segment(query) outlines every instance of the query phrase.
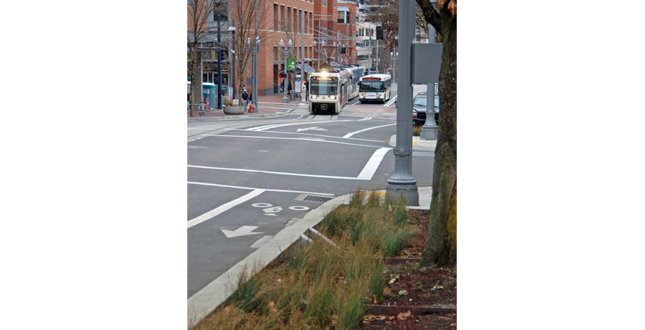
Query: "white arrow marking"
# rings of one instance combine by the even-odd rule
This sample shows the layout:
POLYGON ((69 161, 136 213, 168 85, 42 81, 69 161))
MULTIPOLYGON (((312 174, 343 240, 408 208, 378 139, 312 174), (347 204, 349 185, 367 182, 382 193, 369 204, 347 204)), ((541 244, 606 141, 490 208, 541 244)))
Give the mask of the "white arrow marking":
POLYGON ((327 131, 327 129, 320 128, 316 127, 311 127, 307 128, 301 128, 297 129, 297 132, 305 131, 310 130, 316 130, 323 131, 327 131))
POLYGON ((260 232, 251 232, 259 227, 255 226, 243 226, 233 231, 231 231, 222 229, 222 232, 229 238, 237 237, 242 236, 252 235, 259 234, 263 234, 260 232))
POLYGON ((309 207, 303 206, 293 206, 289 207, 290 210, 299 211, 304 211, 309 210, 309 207))

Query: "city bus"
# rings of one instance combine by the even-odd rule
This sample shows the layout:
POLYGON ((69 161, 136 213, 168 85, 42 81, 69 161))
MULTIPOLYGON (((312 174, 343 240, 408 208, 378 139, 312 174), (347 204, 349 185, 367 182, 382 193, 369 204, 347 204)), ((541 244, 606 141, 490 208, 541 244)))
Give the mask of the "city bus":
POLYGON ((340 113, 342 107, 346 104, 350 97, 349 70, 331 69, 324 69, 310 74, 308 85, 309 90, 308 101, 310 113, 340 113))
POLYGON ((387 74, 372 74, 360 78, 359 85, 359 100, 361 103, 373 101, 385 103, 385 101, 390 99, 391 93, 391 76, 387 74))

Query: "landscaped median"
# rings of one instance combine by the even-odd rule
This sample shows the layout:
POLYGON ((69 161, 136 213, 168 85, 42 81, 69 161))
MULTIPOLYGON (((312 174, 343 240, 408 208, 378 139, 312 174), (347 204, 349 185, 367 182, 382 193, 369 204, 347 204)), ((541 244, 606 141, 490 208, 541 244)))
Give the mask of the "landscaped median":
MULTIPOLYGON (((225 302, 192 329, 198 330, 217 329, 357 329, 365 322, 368 304, 376 304, 384 300, 384 292, 388 295, 387 285, 393 283, 391 276, 386 273, 385 258, 395 256, 410 245, 418 245, 420 228, 409 223, 405 200, 394 201, 386 197, 383 202, 376 192, 357 191, 351 198, 348 205, 340 205, 327 214, 317 228, 323 236, 310 234, 311 239, 302 239, 303 244, 295 244, 279 258, 250 278, 243 273, 237 282, 237 289, 225 302)), ((410 317, 410 312, 403 313, 406 319, 410 317)))

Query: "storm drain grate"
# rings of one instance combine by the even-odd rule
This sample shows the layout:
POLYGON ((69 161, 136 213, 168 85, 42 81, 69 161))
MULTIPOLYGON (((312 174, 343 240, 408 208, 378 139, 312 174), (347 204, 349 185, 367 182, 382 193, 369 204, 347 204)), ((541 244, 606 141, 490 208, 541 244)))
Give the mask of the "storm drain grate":
POLYGON ((323 203, 333 199, 333 197, 320 196, 314 195, 304 195, 304 194, 299 196, 294 200, 301 200, 306 201, 323 203))

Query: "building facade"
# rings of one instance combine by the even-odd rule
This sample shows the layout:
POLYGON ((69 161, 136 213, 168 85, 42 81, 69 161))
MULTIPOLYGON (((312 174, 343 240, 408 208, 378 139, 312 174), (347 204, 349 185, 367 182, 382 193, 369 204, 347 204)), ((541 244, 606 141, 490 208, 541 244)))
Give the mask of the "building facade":
MULTIPOLYGON (((231 86, 242 86, 250 90, 252 73, 252 42, 255 38, 255 20, 257 16, 259 52, 257 57, 258 93, 260 97, 280 92, 281 76, 285 69, 285 58, 284 49, 280 47, 280 39, 286 46, 291 39, 292 47, 287 50, 286 58, 295 58, 298 64, 296 71, 289 76, 292 83, 296 73, 300 74, 300 63, 304 59, 306 73, 322 64, 357 64, 356 38, 357 16, 357 2, 349 0, 279 0, 275 1, 263 0, 222 0, 227 9, 219 11, 221 43, 217 43, 217 12, 213 12, 208 19, 209 32, 202 40, 202 81, 218 84, 218 66, 217 49, 223 49, 221 63, 222 81, 228 99, 232 98, 231 86), (231 81, 233 66, 235 71, 235 82, 231 81), (235 47, 233 43, 233 33, 235 33, 235 47), (254 10, 257 1, 257 15, 254 10), (321 41, 325 41, 325 45, 321 46, 321 41), (230 30, 234 26, 235 32, 230 30)), ((191 34, 189 25, 189 40, 191 34)))

